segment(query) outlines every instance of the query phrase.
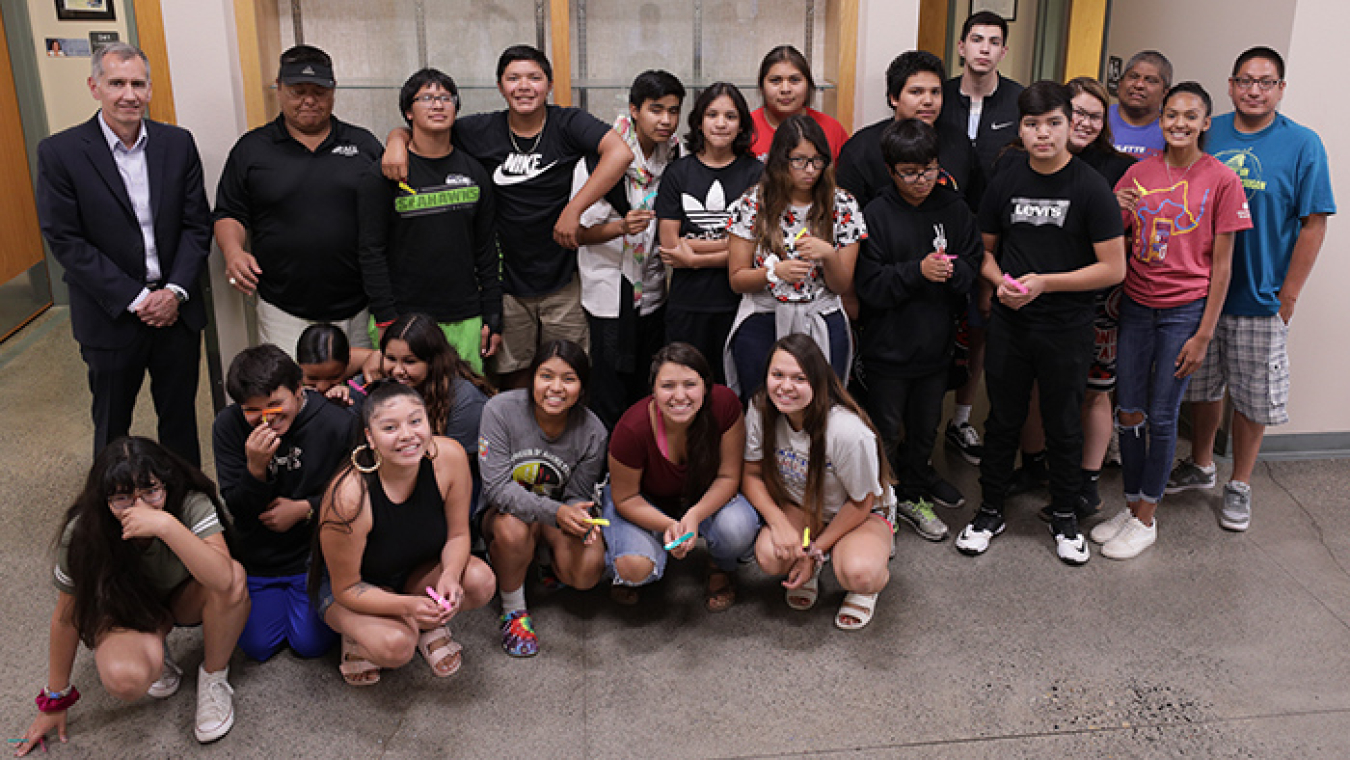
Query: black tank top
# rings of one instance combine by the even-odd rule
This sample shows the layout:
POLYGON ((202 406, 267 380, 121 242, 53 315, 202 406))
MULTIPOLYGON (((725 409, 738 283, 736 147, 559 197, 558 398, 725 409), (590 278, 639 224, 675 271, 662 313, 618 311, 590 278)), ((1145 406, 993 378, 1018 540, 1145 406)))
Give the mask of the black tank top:
POLYGON ((386 494, 377 472, 365 475, 371 509, 372 522, 361 564, 360 576, 364 582, 391 588, 397 593, 403 593, 402 586, 411 570, 424 563, 438 559, 447 539, 447 526, 443 496, 437 484, 433 462, 423 458, 413 491, 404 503, 393 503, 386 494))

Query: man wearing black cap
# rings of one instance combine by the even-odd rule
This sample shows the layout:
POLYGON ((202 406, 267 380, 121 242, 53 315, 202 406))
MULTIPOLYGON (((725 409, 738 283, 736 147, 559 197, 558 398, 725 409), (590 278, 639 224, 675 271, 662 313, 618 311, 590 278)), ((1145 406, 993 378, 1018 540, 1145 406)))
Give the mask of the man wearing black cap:
POLYGON ((332 322, 344 330, 353 346, 369 347, 368 316, 357 256, 357 186, 360 175, 382 154, 381 144, 368 130, 341 121, 332 115, 335 83, 331 58, 319 48, 301 44, 282 53, 276 83, 281 112, 277 119, 243 135, 231 151, 218 184, 214 228, 231 286, 245 294, 257 293, 258 339, 293 354, 300 333, 312 322, 332 322), (244 249, 246 234, 251 238, 250 252, 244 249))

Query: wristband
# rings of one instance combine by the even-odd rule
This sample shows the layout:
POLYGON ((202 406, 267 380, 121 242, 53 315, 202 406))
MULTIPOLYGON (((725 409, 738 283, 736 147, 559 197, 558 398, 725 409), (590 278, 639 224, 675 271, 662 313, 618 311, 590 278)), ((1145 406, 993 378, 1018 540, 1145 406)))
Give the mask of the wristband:
POLYGON ((782 284, 782 280, 776 273, 775 268, 781 261, 776 254, 772 254, 764 259, 763 266, 765 271, 768 284, 770 287, 782 284))
POLYGON ((45 713, 63 712, 76 703, 81 695, 72 683, 64 693, 50 692, 45 686, 34 700, 40 712, 45 713))

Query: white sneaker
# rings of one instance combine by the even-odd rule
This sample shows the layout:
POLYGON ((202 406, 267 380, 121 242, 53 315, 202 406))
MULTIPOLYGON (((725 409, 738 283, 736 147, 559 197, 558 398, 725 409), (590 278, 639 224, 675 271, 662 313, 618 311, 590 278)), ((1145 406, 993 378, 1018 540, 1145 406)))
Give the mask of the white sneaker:
POLYGON ((1066 564, 1073 566, 1080 566, 1087 563, 1091 557, 1087 539, 1078 528, 1076 518, 1070 517, 1066 519, 1056 518, 1052 521, 1050 528, 1056 543, 1056 552, 1059 559, 1066 564))
POLYGON ((152 684, 146 692, 150 697, 158 699, 165 699, 174 695, 180 687, 182 678, 182 669, 174 663, 169 654, 167 647, 165 647, 161 677, 152 684))
POLYGON ((199 667, 196 716, 195 737, 201 743, 209 743, 222 737, 231 729, 235 717, 232 704, 233 689, 227 681, 228 668, 213 674, 209 674, 199 667))
POLYGON ((1147 548, 1155 543, 1157 532, 1156 517, 1153 525, 1145 526, 1138 518, 1130 517, 1121 531, 1120 531, 1102 547, 1101 554, 1108 558, 1119 560, 1131 559, 1137 556, 1147 548))
POLYGON ((955 542, 956 549, 967 556, 978 556, 987 550, 993 538, 1004 531, 1006 524, 1000 515, 980 509, 971 523, 962 530, 955 542))
POLYGON ((1088 535, 1092 542, 1099 544, 1105 544, 1119 534, 1133 514, 1128 507, 1124 507, 1110 518, 1094 526, 1088 535))

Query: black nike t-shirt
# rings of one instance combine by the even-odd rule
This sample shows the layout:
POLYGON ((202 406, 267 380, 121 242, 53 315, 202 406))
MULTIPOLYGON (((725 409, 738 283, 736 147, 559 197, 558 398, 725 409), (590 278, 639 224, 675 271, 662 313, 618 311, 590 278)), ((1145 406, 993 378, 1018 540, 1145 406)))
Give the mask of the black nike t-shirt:
MULTIPOLYGON (((654 207, 658 219, 679 220, 681 237, 709 240, 726 239, 730 205, 759 180, 764 165, 750 154, 738 157, 722 168, 709 167, 692 154, 673 163, 664 174, 654 207)), ((730 288, 728 273, 725 267, 702 269, 677 268, 673 270, 667 304, 670 308, 696 312, 734 312, 742 298, 730 288)))
POLYGON ((540 134, 527 139, 511 135, 506 111, 466 116, 456 122, 453 132, 454 144, 478 160, 491 175, 496 199, 497 236, 502 251, 504 291, 515 296, 543 296, 563 288, 575 274, 575 252, 563 248, 553 240, 553 226, 570 199, 573 172, 576 162, 588 154, 595 154, 610 127, 581 109, 548 105, 546 122, 540 134))
MULTIPOLYGON (((1097 262, 1094 244, 1124 235, 1119 207, 1114 194, 1101 175, 1081 159, 1073 158, 1055 174, 1043 175, 1031 169, 1026 154, 999 170, 983 196, 979 217, 981 232, 999 236, 998 262, 1003 271, 1015 278, 1028 273, 1048 274, 1074 271, 1097 262)), ((1080 327, 1089 324, 1094 314, 1094 291, 1045 293, 1017 311, 994 301, 994 313, 1020 326, 1043 329, 1080 327)))

